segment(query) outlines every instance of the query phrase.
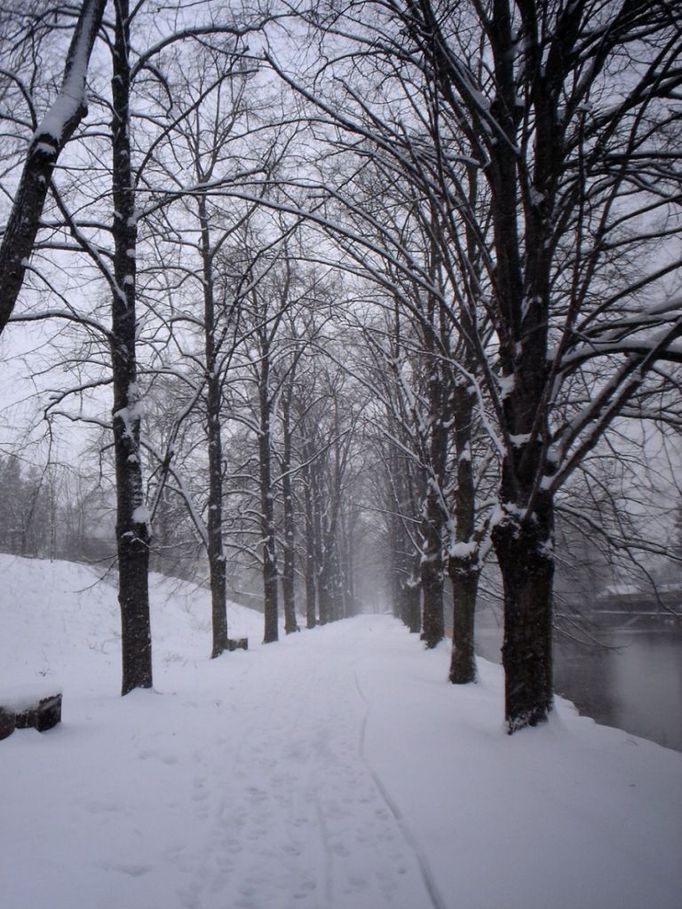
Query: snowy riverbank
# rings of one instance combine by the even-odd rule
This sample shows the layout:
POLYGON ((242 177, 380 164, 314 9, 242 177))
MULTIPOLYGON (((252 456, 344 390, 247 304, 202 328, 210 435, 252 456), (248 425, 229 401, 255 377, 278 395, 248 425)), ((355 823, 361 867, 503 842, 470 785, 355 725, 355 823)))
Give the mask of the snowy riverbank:
POLYGON ((119 697, 118 617, 115 591, 83 567, 0 556, 0 689, 42 679, 59 683, 64 692, 63 724, 44 734, 22 729, 0 743, 0 890, 4 909, 267 909, 637 909, 678 909, 682 882, 682 755, 622 732, 597 726, 561 700, 549 725, 508 738, 501 723, 502 679, 500 669, 482 660, 480 684, 460 690, 446 684, 447 649, 427 653, 390 616, 361 617, 261 646, 261 616, 235 606, 230 612, 231 636, 249 636, 251 649, 209 661, 209 601, 206 592, 154 578, 155 691, 119 697))

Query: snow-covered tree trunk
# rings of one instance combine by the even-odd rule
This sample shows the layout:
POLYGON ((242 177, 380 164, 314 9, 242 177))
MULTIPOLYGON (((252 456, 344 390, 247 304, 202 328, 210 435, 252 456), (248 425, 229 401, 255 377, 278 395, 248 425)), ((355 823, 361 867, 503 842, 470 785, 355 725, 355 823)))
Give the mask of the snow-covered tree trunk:
POLYGON ((119 576, 119 598, 122 626, 123 695, 136 688, 152 687, 152 657, 148 586, 150 530, 144 499, 140 446, 141 396, 137 380, 136 341, 136 268, 137 226, 130 143, 130 112, 129 13, 128 0, 119 0, 116 5, 115 40, 113 51, 112 104, 113 193, 114 213, 113 222, 115 290, 112 307, 112 331, 113 425, 116 477, 117 517, 116 530, 119 576))
POLYGON ((106 0, 83 0, 66 61, 63 80, 60 93, 38 126, 30 143, 24 168, 0 246, 0 334, 10 318, 22 286, 25 274, 33 249, 53 171, 62 150, 87 112, 86 79, 91 52, 101 24, 106 0))
POLYGON ((449 560, 449 575, 451 580, 453 593, 453 642, 449 673, 449 681, 454 684, 466 684, 476 681, 475 643, 474 633, 475 629, 475 616, 480 572, 469 568, 462 560, 449 560))

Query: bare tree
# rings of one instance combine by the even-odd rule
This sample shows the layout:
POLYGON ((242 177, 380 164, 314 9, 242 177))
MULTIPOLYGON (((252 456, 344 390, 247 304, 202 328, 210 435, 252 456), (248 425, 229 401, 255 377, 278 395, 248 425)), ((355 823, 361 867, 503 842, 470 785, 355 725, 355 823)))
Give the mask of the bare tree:
POLYGON ((166 174, 157 170, 155 153, 177 123, 188 117, 192 109, 177 107, 167 91, 173 80, 168 71, 182 64, 182 49, 194 42, 213 48, 216 54, 231 57, 242 52, 240 37, 260 27, 261 17, 253 23, 216 19, 211 2, 201 4, 206 20, 194 14, 189 22, 177 9, 154 21, 161 39, 149 45, 151 11, 140 5, 131 9, 127 1, 116 2, 111 23, 105 23, 112 64, 111 96, 102 85, 92 95, 110 123, 97 124, 83 135, 82 158, 65 171, 61 192, 53 178, 53 193, 70 236, 58 235, 60 223, 50 225, 55 236, 44 249, 80 250, 107 285, 111 298, 111 330, 85 311, 85 300, 75 307, 65 294, 62 308, 35 314, 35 318, 60 317, 93 327, 109 343, 113 397, 112 421, 117 493, 116 533, 119 571, 119 596, 122 623, 123 693, 152 684, 151 639, 147 577, 151 536, 150 511, 145 500, 141 430, 144 390, 139 368, 139 337, 142 330, 138 266, 148 216, 186 191, 186 186, 170 185, 166 174), (111 141, 112 168, 103 167, 105 136, 111 141), (88 161, 88 180, 75 179, 68 185, 69 173, 77 173, 88 161), (145 102, 145 112, 135 110, 134 98, 145 102), (135 51, 137 34, 142 50, 135 51), (102 181, 111 180, 109 192, 102 181))
POLYGON ((417 184, 439 212, 444 261, 458 251, 470 256, 462 240, 468 226, 480 267, 489 289, 482 295, 470 286, 460 302, 469 359, 477 368, 476 383, 495 416, 488 429, 503 464, 493 537, 505 589, 506 714, 509 732, 545 719, 552 703, 552 601, 554 496, 618 414, 633 406, 642 389, 672 379, 657 372, 657 362, 680 359, 680 300, 666 292, 666 281, 679 271, 678 255, 653 257, 647 271, 643 254, 677 231, 675 143, 678 130, 672 107, 680 81, 680 22, 666 2, 555 2, 547 4, 495 0, 438 7, 427 0, 319 8, 310 20, 325 48, 325 66, 310 83, 275 67, 318 110, 317 123, 334 127, 329 139, 363 159, 377 160, 398 179, 417 184), (472 200, 465 175, 472 169, 479 175, 486 192, 472 200), (482 304, 494 330, 494 344, 480 331, 478 313, 482 304), (644 292, 658 302, 647 306, 644 292))

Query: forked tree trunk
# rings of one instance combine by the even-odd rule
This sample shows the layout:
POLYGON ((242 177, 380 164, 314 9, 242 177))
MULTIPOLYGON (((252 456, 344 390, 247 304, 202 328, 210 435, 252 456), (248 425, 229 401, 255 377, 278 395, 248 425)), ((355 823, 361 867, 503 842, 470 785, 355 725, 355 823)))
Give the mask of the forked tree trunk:
POLYGON ((112 329, 113 425, 116 478, 117 515, 116 532, 119 578, 119 600, 122 624, 122 695, 136 688, 152 687, 152 661, 148 585, 150 531, 144 501, 139 440, 141 413, 140 394, 136 381, 136 265, 137 229, 131 160, 129 103, 130 89, 128 0, 121 0, 116 6, 116 16, 112 87, 113 109, 112 137, 113 153, 113 203, 114 275, 117 287, 112 301, 112 329))
MULTIPOLYGON (((559 110, 565 106, 564 67, 572 55, 571 40, 552 54, 551 74, 538 62, 537 78, 531 68, 521 81, 532 87, 533 107, 517 105, 519 71, 508 51, 514 39, 515 24, 510 2, 496 4, 498 13, 489 33, 496 74, 496 96, 489 107, 506 139, 486 146, 491 158, 485 169, 491 193, 491 209, 495 258, 495 305, 503 331, 498 331, 500 374, 513 380, 502 402, 503 427, 508 436, 498 497, 505 517, 493 530, 493 542, 503 580, 505 622, 503 658, 505 673, 505 714, 509 733, 545 720, 552 706, 552 662, 553 502, 539 485, 547 474, 546 442, 550 437, 548 423, 552 393, 548 352, 552 289, 551 277, 556 238, 554 221, 558 187, 566 160, 565 135, 559 110), (518 158, 517 148, 523 119, 532 111, 535 119, 532 168, 518 158)), ((542 59, 536 35, 529 39, 529 59, 542 59)), ((577 6, 569 17, 573 29, 581 16, 577 6)))

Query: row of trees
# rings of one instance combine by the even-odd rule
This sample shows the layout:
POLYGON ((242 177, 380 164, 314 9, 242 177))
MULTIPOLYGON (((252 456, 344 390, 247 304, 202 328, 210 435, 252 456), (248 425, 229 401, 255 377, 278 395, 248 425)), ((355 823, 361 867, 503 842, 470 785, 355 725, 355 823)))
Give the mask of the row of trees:
POLYGON ((277 640, 281 593, 286 631, 297 630, 296 592, 305 589, 307 625, 352 613, 359 543, 367 533, 384 558, 395 608, 430 647, 443 638, 446 577, 454 602, 452 682, 474 680, 474 616, 481 571, 493 551, 502 579, 505 619, 506 716, 510 731, 545 719, 552 700, 551 648, 555 526, 560 509, 586 532, 634 552, 624 521, 591 517, 571 500, 579 489, 610 507, 617 497, 595 495, 605 464, 623 457, 619 437, 627 420, 652 422, 663 436, 679 432, 680 299, 670 290, 679 274, 675 98, 680 84, 680 26, 668 3, 604 0, 513 2, 300 4, 226 11, 211 1, 162 11, 118 0, 102 18, 102 4, 85 3, 77 18, 63 83, 42 122, 35 113, 51 94, 38 61, 53 58, 73 14, 37 1, 31 18, 8 12, 0 25, 13 65, 2 74, 3 117, 8 123, 6 192, 18 178, 51 189, 39 199, 18 194, 32 260, 18 241, 16 207, 3 234, 3 257, 23 248, 2 301, 7 322, 23 281, 23 303, 11 320, 59 323, 59 345, 70 339, 78 379, 53 390, 47 417, 85 420, 111 433, 116 495, 116 531, 123 637, 123 692, 152 684, 147 580, 153 521, 165 547, 182 526, 206 554, 213 602, 213 656, 229 647, 225 597, 236 563, 257 564, 262 580, 266 641, 277 640), (91 114, 81 125, 88 57, 91 114), (112 419, 104 419, 102 392, 112 387, 112 419))
MULTIPOLYGON (((429 320, 429 297, 455 338, 439 349, 485 429, 500 462, 497 502, 488 524, 504 587, 506 712, 509 731, 544 720, 552 704, 552 608, 556 498, 619 415, 646 414, 661 419, 661 401, 675 413, 679 404, 681 302, 670 279, 679 275, 679 249, 661 251, 663 241, 679 232, 678 123, 674 107, 680 83, 680 20, 666 2, 516 2, 509 0, 449 4, 372 1, 314 10, 309 17, 324 62, 310 73, 270 57, 279 73, 306 101, 332 146, 356 160, 356 167, 399 194, 411 207, 396 223, 359 201, 356 189, 321 163, 322 180, 303 185, 325 185, 335 204, 381 236, 381 259, 418 287, 421 309, 405 294, 427 337, 435 334, 429 320), (429 256, 416 256, 405 222, 416 215, 429 233, 429 256)), ((454 522, 456 543, 449 548, 457 576, 472 578, 480 568, 479 548, 484 538, 458 500, 454 522)), ((432 458, 430 484, 443 501, 439 462, 432 458)), ((466 412, 452 415, 455 438, 470 419, 466 412)), ((432 443, 443 415, 432 412, 432 443)), ((468 449, 457 461, 470 464, 468 449)))

